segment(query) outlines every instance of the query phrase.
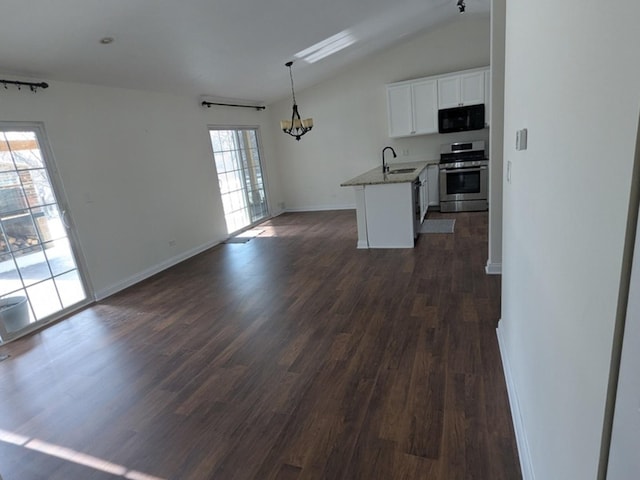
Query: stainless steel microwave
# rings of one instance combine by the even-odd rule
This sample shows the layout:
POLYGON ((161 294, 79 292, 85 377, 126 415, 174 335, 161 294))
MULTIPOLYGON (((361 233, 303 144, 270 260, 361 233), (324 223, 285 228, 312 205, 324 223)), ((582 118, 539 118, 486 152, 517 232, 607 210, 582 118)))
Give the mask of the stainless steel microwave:
POLYGON ((439 133, 449 133, 483 129, 485 126, 485 104, 472 105, 439 110, 438 115, 438 129, 439 133))

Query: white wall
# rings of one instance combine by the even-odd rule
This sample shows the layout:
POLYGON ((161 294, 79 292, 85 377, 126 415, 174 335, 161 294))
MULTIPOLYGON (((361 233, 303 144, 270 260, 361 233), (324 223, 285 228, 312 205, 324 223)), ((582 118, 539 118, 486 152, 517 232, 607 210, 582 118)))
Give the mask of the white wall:
MULTIPOLYGON (((2 90, 0 97, 0 120, 43 122, 64 186, 70 210, 87 264, 89 276, 98 297, 103 297, 195 252, 219 242, 227 237, 225 222, 208 135, 207 125, 265 125, 268 120, 267 112, 223 107, 207 109, 200 106, 196 98, 68 83, 50 82, 50 88, 35 94, 14 89, 2 90), (169 246, 169 240, 175 240, 176 247, 169 246)), ((268 181, 277 193, 278 178, 269 161, 270 143, 263 131, 268 181)), ((276 192, 274 202, 280 201, 276 192)))
MULTIPOLYGON (((385 84, 488 65, 490 55, 489 46, 490 22, 488 16, 474 17, 460 16, 453 22, 427 34, 408 40, 404 43, 358 63, 329 80, 295 94, 302 117, 312 116, 316 126, 298 142, 277 130, 278 121, 291 116, 291 98, 286 99, 274 105, 270 112, 284 200, 288 210, 303 210, 345 208, 354 208, 355 201, 353 189, 338 186, 343 182, 381 164, 381 150, 386 145, 392 145, 398 154, 397 162, 439 158, 439 148, 442 143, 471 139, 488 139, 488 130, 444 135, 437 134, 403 139, 390 139, 388 135, 385 84), (408 156, 402 156, 403 149, 409 151, 408 156)), ((294 81, 296 68, 304 68, 303 62, 294 65, 294 81)))
POLYGON ((504 357, 511 370, 513 391, 518 400, 516 423, 521 420, 520 440, 526 439, 530 450, 521 453, 538 480, 595 479, 598 465, 619 284, 640 98, 640 64, 632 47, 637 44, 637 20, 640 16, 640 4, 635 0, 623 0, 613 5, 602 2, 540 0, 536 2, 508 1, 506 26, 505 105, 505 162, 512 162, 512 183, 504 183, 503 260, 503 305, 500 329, 504 357), (529 150, 516 153, 512 139, 520 127, 529 129, 529 150))
POLYGON ((504 77, 506 0, 492 0, 491 9, 492 13, 491 20, 491 118, 490 142, 489 219, 487 273, 501 273, 502 263, 502 191, 504 132, 504 77))

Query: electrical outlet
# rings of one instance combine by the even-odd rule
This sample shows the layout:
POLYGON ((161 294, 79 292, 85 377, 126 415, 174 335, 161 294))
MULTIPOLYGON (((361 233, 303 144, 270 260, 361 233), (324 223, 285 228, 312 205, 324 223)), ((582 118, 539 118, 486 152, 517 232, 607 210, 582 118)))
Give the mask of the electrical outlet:
POLYGON ((175 247, 176 245, 176 240, 169 240, 168 245, 171 247, 175 247))
POLYGON ((402 151, 402 155, 405 156, 409 156, 410 152, 409 149, 403 149, 402 151))

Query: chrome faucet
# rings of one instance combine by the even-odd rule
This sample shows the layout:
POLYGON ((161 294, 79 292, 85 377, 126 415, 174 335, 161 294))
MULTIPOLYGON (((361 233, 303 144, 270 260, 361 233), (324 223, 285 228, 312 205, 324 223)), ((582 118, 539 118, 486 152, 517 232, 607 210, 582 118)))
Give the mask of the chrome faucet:
POLYGON ((382 170, 383 174, 388 172, 389 171, 389 167, 385 162, 385 150, 390 149, 393 155, 393 159, 397 157, 395 150, 391 147, 387 146, 383 148, 382 153, 382 170))

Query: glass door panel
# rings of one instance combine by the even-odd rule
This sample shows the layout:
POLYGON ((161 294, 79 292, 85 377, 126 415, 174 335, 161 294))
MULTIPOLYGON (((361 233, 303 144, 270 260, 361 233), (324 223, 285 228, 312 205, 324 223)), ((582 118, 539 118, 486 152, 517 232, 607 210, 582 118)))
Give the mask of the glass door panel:
POLYGON ((84 285, 58 204, 42 150, 38 130, 0 129, 0 341, 6 342, 33 328, 35 324, 47 323, 66 309, 85 301, 87 297, 84 285))
POLYGON ((211 129, 210 136, 215 164, 217 172, 227 228, 228 233, 231 234, 255 224, 264 219, 269 215, 258 144, 257 129, 211 129))

